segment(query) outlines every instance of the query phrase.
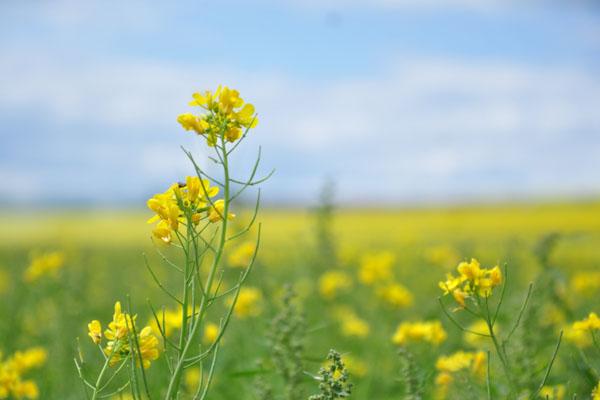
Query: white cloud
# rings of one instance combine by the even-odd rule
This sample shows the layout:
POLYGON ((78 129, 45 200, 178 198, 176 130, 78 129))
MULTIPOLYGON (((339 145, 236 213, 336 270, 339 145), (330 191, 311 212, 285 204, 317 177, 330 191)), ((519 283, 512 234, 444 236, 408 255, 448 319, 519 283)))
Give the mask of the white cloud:
MULTIPOLYGON (((171 64, 164 62, 118 60, 102 63, 72 63, 38 51, 33 61, 29 53, 6 53, 0 69, 1 108, 5 114, 18 116, 34 113, 62 126, 87 125, 104 132, 105 138, 86 137, 86 133, 74 128, 61 134, 88 139, 76 141, 78 146, 94 146, 102 139, 103 154, 110 154, 117 166, 135 166, 118 178, 117 191, 129 190, 134 177, 127 178, 127 174, 143 173, 146 186, 163 179, 160 174, 185 171, 176 143, 167 131, 177 131, 174 116, 183 110, 192 90, 213 86, 218 82, 229 82, 255 103, 262 120, 251 143, 264 143, 271 155, 266 159, 278 163, 278 177, 272 185, 274 197, 307 199, 316 188, 301 187, 308 182, 318 181, 320 176, 336 175, 343 198, 350 200, 385 195, 392 199, 414 194, 431 195, 459 194, 479 188, 481 192, 556 191, 598 190, 599 174, 591 172, 580 174, 579 169, 600 157, 600 78, 594 73, 581 68, 443 59, 427 59, 393 63, 384 71, 362 78, 341 78, 324 84, 275 74, 257 74, 204 66, 171 64), (580 177, 569 181, 566 172, 580 177), (486 175, 492 182, 481 184, 486 175)), ((89 157, 86 162, 95 165, 103 161, 97 157, 89 157)), ((31 185, 22 185, 22 196, 32 192, 31 185)), ((67 149, 62 157, 79 150, 67 149)), ((52 181, 43 190, 52 191, 52 181)))

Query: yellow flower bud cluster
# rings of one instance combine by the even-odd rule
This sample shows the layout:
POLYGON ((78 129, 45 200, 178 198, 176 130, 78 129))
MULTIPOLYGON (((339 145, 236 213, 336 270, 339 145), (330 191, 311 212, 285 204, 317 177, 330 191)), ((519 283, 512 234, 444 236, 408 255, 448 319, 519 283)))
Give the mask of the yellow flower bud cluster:
POLYGON ((33 368, 39 367, 45 363, 47 358, 47 351, 40 347, 36 347, 23 351, 18 351, 4 361, 0 352, 0 399, 13 398, 22 398, 35 399, 39 397, 39 390, 37 385, 33 380, 23 379, 23 375, 33 368))
POLYGON ((178 116, 177 120, 186 131, 193 131, 206 138, 208 146, 213 147, 217 144, 219 138, 230 142, 234 142, 242 137, 244 129, 254 128, 258 122, 253 104, 245 103, 237 90, 231 89, 226 86, 219 86, 215 92, 207 91, 203 93, 193 93, 193 100, 188 104, 191 106, 197 106, 206 111, 203 115, 197 116, 191 113, 185 113, 178 116))
MULTIPOLYGON (((109 365, 114 366, 131 355, 132 355, 132 346, 136 346, 136 341, 139 348, 139 357, 141 358, 143 367, 148 368, 152 361, 156 360, 159 355, 159 340, 154 336, 151 326, 146 326, 140 332, 136 328, 136 317, 122 312, 121 305, 117 300, 114 307, 113 319, 108 325, 108 329, 105 330, 104 336, 108 341, 106 346, 103 351, 108 358, 110 356, 109 365), (133 337, 134 332, 137 334, 133 337)), ((97 320, 93 320, 88 325, 88 334, 93 342, 97 344, 101 344, 103 337, 101 323, 97 320)), ((139 362, 138 356, 135 362, 139 362)))
MULTIPOLYGON (((210 186, 210 182, 206 179, 200 179, 195 176, 187 176, 184 183, 176 183, 172 185, 163 193, 156 194, 147 201, 148 208, 157 214, 149 219, 148 223, 158 222, 153 231, 153 236, 168 244, 172 241, 173 235, 186 220, 186 214, 190 217, 192 223, 197 224, 205 218, 214 223, 221 220, 224 210, 224 203, 222 199, 214 202, 208 199, 217 195, 220 190, 215 186, 210 186)), ((233 214, 229 213, 228 218, 234 218, 233 214)))
POLYGON ((443 290, 444 295, 451 294, 455 300, 461 307, 465 307, 465 303, 466 299, 474 296, 485 297, 489 297, 492 293, 493 289, 502 283, 503 279, 501 269, 497 266, 490 269, 481 268, 480 263, 474 258, 469 262, 461 262, 457 268, 459 275, 456 277, 449 272, 446 281, 439 282, 439 287, 443 290))

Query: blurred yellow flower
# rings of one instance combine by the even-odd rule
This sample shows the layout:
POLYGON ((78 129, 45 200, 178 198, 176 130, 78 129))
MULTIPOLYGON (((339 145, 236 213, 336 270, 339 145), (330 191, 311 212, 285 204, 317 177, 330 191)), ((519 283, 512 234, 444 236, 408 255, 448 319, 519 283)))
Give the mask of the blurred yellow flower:
POLYGON ((389 305, 396 308, 403 308, 412 305, 413 301, 413 296, 411 292, 404 286, 398 283, 391 283, 377 288, 377 293, 378 297, 385 301, 389 305))
POLYGON ((327 299, 331 299, 335 298, 339 291, 344 291, 342 290, 349 289, 352 285, 352 280, 350 276, 346 273, 342 271, 329 271, 320 276, 318 283, 319 287, 319 292, 321 296, 327 299))
POLYGON ((559 385, 549 386, 543 386, 539 393, 539 397, 548 400, 564 400, 566 392, 566 387, 560 383, 559 385))
POLYGON ((344 336, 352 336, 356 337, 363 338, 368 336, 370 331, 370 327, 368 323, 353 313, 349 313, 341 317, 341 331, 344 336))
POLYGON ((245 242, 240 245, 231 252, 228 257, 228 263, 230 267, 244 268, 248 267, 254 255, 256 244, 252 242, 245 242))
POLYGON ((23 399, 21 398, 35 399, 39 397, 39 390, 35 382, 23 379, 23 375, 33 368, 37 368, 41 366, 46 362, 47 357, 47 353, 42 347, 37 347, 22 351, 18 351, 4 361, 0 352, 0 399, 10 398, 23 399))
POLYGON ((219 334, 220 330, 219 326, 217 324, 209 322, 210 323, 207 323, 204 329, 203 339, 203 343, 207 345, 209 345, 215 342, 219 334))
POLYGON ((437 345, 443 342, 447 337, 446 331, 444 330, 440 321, 418 321, 416 322, 402 322, 397 328, 392 338, 393 343, 400 346, 408 344, 410 342, 425 342, 437 345))
MULTIPOLYGON (((155 317, 153 315, 148 325, 152 327, 156 331, 168 337, 176 330, 181 328, 182 322, 182 316, 181 307, 178 309, 165 309, 163 313, 162 309, 158 311, 156 315, 158 318, 158 324, 155 317)), ((189 314, 191 310, 188 310, 188 316, 189 314)))
POLYGON ((199 368, 190 368, 185 370, 184 375, 184 379, 185 385, 188 390, 193 393, 197 388, 200 382, 201 376, 201 372, 199 368))
POLYGON ((590 331, 600 330, 600 319, 595 312, 590 312, 587 318, 580 321, 575 322, 573 325, 573 329, 577 330, 590 331))
POLYGON ((447 396, 451 385, 454 379, 451 373, 446 372, 442 372, 436 375, 435 382, 434 399, 439 400, 444 400, 447 396))
POLYGON ((457 264, 460 260, 460 255, 454 247, 447 245, 439 245, 428 248, 425 252, 425 256, 426 260, 430 263, 441 267, 448 268, 457 264))
MULTIPOLYGON (((485 320, 478 320, 469 325, 467 329, 472 332, 464 332, 463 337, 464 342, 472 347, 479 348, 487 342, 488 337, 481 335, 489 335, 489 329, 485 320)), ((494 330, 496 334, 500 331, 497 323, 494 327, 494 330)))
MULTIPOLYGON (((208 212, 208 218, 210 222, 214 223, 222 220, 225 206, 224 200, 220 199, 213 203, 208 212)), ((235 218, 235 214, 231 213, 228 213, 227 220, 235 218)))
POLYGON ((153 333, 151 326, 145 326, 139 334, 138 340, 139 350, 142 361, 143 368, 147 369, 151 366, 151 361, 155 361, 159 356, 159 341, 153 333))
POLYGON ((366 285, 371 285, 377 282, 388 281, 392 276, 392 267, 395 261, 395 257, 393 253, 385 251, 377 254, 372 254, 364 256, 362 260, 359 272, 359 280, 366 285))
POLYGON ((600 380, 597 385, 593 390, 591 394, 592 398, 592 400, 600 400, 600 380))
POLYGON ((65 256, 63 252, 55 251, 34 256, 30 264, 24 273, 23 277, 26 282, 33 282, 44 276, 50 275, 51 276, 56 276, 59 270, 64 266, 65 256))
POLYGON ((572 343, 578 347, 583 348, 589 347, 592 343, 592 339, 590 333, 585 330, 578 329, 574 329, 572 325, 564 327, 563 332, 563 336, 565 340, 572 343))
POLYGON ((342 360, 346 367, 350 375, 357 377, 363 377, 367 374, 368 370, 367 365, 361 360, 348 354, 342 356, 342 360))
POLYGON ((252 317, 260 315, 262 308, 261 304, 262 299, 262 295, 259 289, 252 287, 243 287, 240 291, 237 301, 234 308, 234 313, 237 317, 241 318, 252 317))
POLYGON ((483 351, 475 352, 469 352, 459 351, 450 355, 438 357, 435 366, 437 370, 449 373, 454 373, 461 370, 470 370, 474 375, 481 376, 485 375, 486 369, 486 355, 483 351))
POLYGON ((585 272, 581 272, 575 273, 571 279, 570 284, 572 292, 586 296, 597 294, 600 289, 600 271, 587 271, 585 272))

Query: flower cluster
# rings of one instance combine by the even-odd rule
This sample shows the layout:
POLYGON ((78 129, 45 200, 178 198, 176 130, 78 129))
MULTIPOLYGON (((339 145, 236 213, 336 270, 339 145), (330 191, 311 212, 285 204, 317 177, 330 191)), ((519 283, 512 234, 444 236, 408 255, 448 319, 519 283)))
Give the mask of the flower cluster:
POLYGON ((592 398, 592 400, 600 400, 600 380, 597 385, 593 390, 591 394, 592 398))
POLYGON ((2 359, 2 355, 0 352, 0 399, 15 398, 19 399, 24 398, 31 399, 35 399, 39 397, 39 390, 37 384, 31 380, 24 380, 23 375, 33 368, 39 367, 45 363, 47 358, 47 352, 42 348, 36 347, 23 351, 17 351, 12 356, 5 360, 2 359))
POLYGON ((341 332, 344 336, 351 337, 365 338, 369 335, 370 331, 369 323, 361 318, 349 307, 340 307, 335 310, 334 314, 335 318, 339 321, 341 332))
POLYGON ((228 258, 228 263, 230 267, 239 268, 246 268, 251 262, 254 255, 256 245, 252 242, 244 242, 231 252, 228 258))
POLYGON ((485 375, 487 358, 486 353, 481 351, 475 352, 469 352, 459 351, 447 356, 441 356, 437 359, 435 367, 439 372, 435 379, 436 389, 436 399, 443 399, 447 396, 450 386, 455 381, 454 374, 463 371, 467 371, 480 378, 485 375))
POLYGON ((153 315, 148 325, 155 329, 163 335, 169 337, 176 330, 181 329, 182 323, 182 313, 181 309, 164 309, 157 313, 158 321, 153 315))
POLYGON ((417 322, 402 322, 397 328, 392 338, 392 342, 399 346, 407 345, 410 342, 425 342, 437 345, 441 343, 447 338, 447 334, 440 321, 419 321, 417 322))
POLYGON ((253 104, 245 103, 237 90, 231 89, 226 86, 219 86, 215 92, 207 91, 203 93, 193 93, 193 100, 188 104, 191 106, 197 106, 207 112, 199 116, 189 113, 185 113, 178 116, 177 120, 185 130, 194 132, 205 137, 208 145, 212 147, 216 146, 219 139, 234 142, 242 137, 243 133, 243 128, 247 130, 256 126, 258 122, 253 104))
POLYGON ((381 299, 390 306, 396 308, 402 308, 410 306, 413 302, 413 295, 403 284, 393 282, 382 286, 378 288, 376 292, 379 298, 381 299))
MULTIPOLYGON (((159 355, 159 341, 154 335, 151 327, 147 326, 138 332, 136 328, 136 317, 122 312, 120 302, 116 301, 114 309, 113 319, 109 324, 104 333, 104 337, 108 340, 107 344, 103 351, 109 359, 109 365, 114 366, 120 362, 133 354, 132 349, 138 351, 144 368, 148 368, 152 361, 156 360, 159 355)), ((97 320, 93 320, 88 325, 88 334, 93 342, 100 345, 103 338, 101 323, 97 320)))
POLYGON ((449 273, 445 282, 439 282, 440 288, 444 291, 444 295, 451 294, 457 303, 464 308, 466 299, 474 297, 489 297, 492 293, 493 288, 501 284, 503 279, 501 269, 497 266, 490 269, 481 268, 480 263, 474 258, 469 262, 461 262, 457 268, 459 275, 456 277, 449 273))
POLYGON ((383 252, 376 254, 365 255, 362 260, 359 272, 359 280, 366 285, 371 285, 383 281, 387 281, 392 278, 392 267, 395 261, 395 257, 393 253, 389 252, 383 252))
POLYGON ((335 270, 326 272, 320 277, 318 282, 319 288, 319 292, 323 298, 331 300, 337 296, 338 292, 348 289, 352 286, 352 280, 350 276, 346 273, 342 271, 336 271, 335 270))
POLYGON ((262 312, 261 303, 262 299, 262 295, 259 289, 252 287, 243 287, 239 292, 238 298, 234 308, 234 313, 237 317, 242 318, 257 316, 262 312))
POLYGON ((539 398, 546 400, 561 400, 565 399, 566 391, 566 387, 562 384, 551 386, 543 386, 539 393, 539 398))
POLYGON ((564 335, 567 340, 573 343, 577 346, 583 348, 591 346, 596 336, 600 337, 600 318, 596 313, 592 312, 588 316, 582 320, 574 322, 572 325, 566 327, 564 331, 564 335))
POLYGON ((59 251, 55 251, 38 255, 33 257, 31 263, 25 271, 23 277, 26 282, 33 282, 46 275, 56 275, 63 266, 64 265, 65 257, 63 253, 59 251))
POLYGON ((571 289, 573 292, 581 294, 585 296, 592 296, 600 290, 600 271, 587 271, 585 272, 579 272, 573 275, 570 282, 571 289))
MULTIPOLYGON (((213 223, 222 219, 224 208, 224 203, 222 199, 214 201, 209 199, 219 194, 219 187, 211 186, 209 181, 195 176, 187 176, 185 183, 177 183, 172 185, 163 193, 157 194, 147 201, 147 207, 157 214, 149 219, 148 223, 158 222, 153 231, 153 236, 169 244, 173 237, 173 233, 179 230, 180 225, 185 225, 188 220, 195 224, 207 219, 213 223)), ((233 218, 234 214, 229 213, 228 218, 233 218)))
POLYGON ((600 319, 596 313, 592 312, 587 317, 580 321, 575 322, 573 325, 573 329, 578 330, 587 331, 591 331, 600 330, 600 319))

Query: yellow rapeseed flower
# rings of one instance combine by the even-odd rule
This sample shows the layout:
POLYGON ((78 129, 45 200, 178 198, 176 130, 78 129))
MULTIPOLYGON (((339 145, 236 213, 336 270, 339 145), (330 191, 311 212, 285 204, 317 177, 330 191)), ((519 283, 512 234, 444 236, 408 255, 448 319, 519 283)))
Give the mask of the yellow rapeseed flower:
POLYGON ((233 250, 228 257, 228 262, 229 266, 239 268, 244 268, 248 267, 251 261, 255 251, 256 247, 255 243, 251 242, 245 242, 233 250))
MULTIPOLYGON (((132 349, 136 349, 135 342, 136 340, 139 347, 139 355, 142 360, 142 364, 143 368, 148 368, 152 361, 156 360, 159 355, 159 342, 150 326, 146 326, 138 330, 136 322, 137 317, 123 312, 121 307, 121 303, 117 301, 114 307, 113 318, 104 333, 104 336, 108 341, 103 351, 106 356, 110 357, 109 365, 114 366, 123 360, 132 355, 132 349), (135 329, 135 341, 131 341, 135 329)), ((88 324, 89 335, 94 343, 100 343, 101 337, 100 331, 101 326, 99 321, 95 320, 88 324)), ((136 363, 140 362, 136 355, 136 363)))
POLYGON ((158 222, 152 232, 154 237, 167 244, 172 241, 174 232, 178 231, 181 223, 185 221, 187 215, 191 215, 192 223, 197 224, 202 220, 205 212, 211 213, 208 206, 208 199, 217 195, 219 191, 218 187, 210 186, 210 182, 205 179, 200 179, 196 176, 187 176, 184 183, 177 183, 172 185, 163 193, 156 194, 147 201, 147 207, 156 214, 148 220, 148 224, 158 222))
POLYGON ((366 285, 371 285, 377 282, 388 281, 392 276, 392 267, 395 261, 395 257, 393 253, 387 251, 376 254, 367 255, 363 257, 359 272, 359 280, 366 285))
POLYGON ((444 295, 451 294, 460 307, 465 307, 465 300, 474 296, 489 297, 492 293, 493 289, 501 284, 503 280, 502 272, 498 266, 489 269, 481 268, 480 263, 474 258, 469 262, 463 262, 459 263, 457 270, 459 274, 456 278, 453 274, 447 274, 446 281, 439 282, 439 286, 442 290, 444 295))
MULTIPOLYGON (((219 199, 213 203, 213 204, 209 209, 207 213, 209 221, 213 223, 220 221, 223 217, 224 210, 225 204, 223 199, 219 199)), ((227 220, 235 218, 235 214, 231 213, 228 213, 227 220)))
POLYGON ((580 321, 575 322, 573 325, 573 329, 577 330, 590 331, 600 330, 600 319, 595 312, 590 312, 587 318, 580 321))
POLYGON ((199 384, 202 376, 200 368, 190 368, 185 370, 184 375, 184 381, 187 388, 189 392, 194 392, 199 384))
POLYGON ((206 113, 197 116, 190 113, 184 113, 178 116, 177 120, 186 131, 193 131, 197 134, 205 137, 208 145, 212 147, 216 145, 219 138, 231 142, 238 140, 243 136, 243 129, 247 129, 254 128, 258 122, 253 104, 245 103, 237 90, 231 89, 226 86, 219 86, 215 92, 207 91, 200 93, 195 93, 192 95, 193 99, 189 104, 191 106, 197 106, 204 110, 206 113))
POLYGON ((97 320, 92 320, 88 325, 88 330, 89 330, 88 334, 92 340, 95 344, 100 344, 102 339, 102 332, 101 323, 97 320))
POLYGON ((368 336, 370 331, 369 323, 357 316, 356 314, 351 313, 347 314, 341 318, 341 331, 344 336, 364 338, 368 336))
POLYGON ((597 385, 593 390, 591 394, 592 400, 600 400, 600 380, 597 385))
POLYGON ((243 287, 240 291, 237 301, 234 308, 234 313, 237 317, 242 318, 251 317, 260 315, 262 309, 261 305, 262 295, 259 289, 252 287, 243 287))
POLYGON ((204 329, 203 339, 203 343, 207 345, 209 345, 215 342, 219 334, 220 330, 219 326, 217 324, 209 322, 210 323, 207 323, 204 329))
POLYGON ((425 259, 432 264, 443 267, 448 268, 457 264, 460 259, 460 255, 456 249, 448 245, 440 245, 428 248, 425 253, 425 259))
POLYGON ((33 257, 30 264, 24 273, 23 277, 26 282, 33 282, 44 276, 56 276, 58 272, 64 265, 65 258, 64 253, 57 251, 45 253, 33 257))
POLYGON ((585 296, 597 294, 600 289, 600 271, 587 271, 585 272, 579 272, 575 274, 571 279, 570 284, 573 293, 581 294, 585 296))
POLYGON ((160 326, 158 325, 155 317, 153 316, 149 324, 148 325, 152 327, 156 331, 163 334, 168 337, 176 330, 181 328, 182 322, 182 312, 181 307, 178 309, 165 309, 164 312, 162 310, 157 312, 158 322, 160 326))
POLYGON ((396 308, 402 308, 410 306, 413 302, 413 296, 411 292, 404 286, 398 283, 391 283, 377 288, 377 293, 378 297, 385 301, 389 305, 396 308))
POLYGON ((348 354, 342 356, 342 360, 350 374, 355 377, 363 377, 367 374, 368 370, 367 365, 361 360, 348 354))
POLYGON ((558 385, 550 386, 543 386, 539 393, 539 397, 548 400, 564 400, 566 393, 566 387, 562 383, 558 385))
MULTIPOLYGON (((470 332, 464 332, 463 337, 464 342, 472 347, 479 348, 486 343, 487 337, 482 335, 489 335, 489 329, 487 323, 481 319, 474 322, 467 327, 470 332)), ((497 335, 499 330, 497 323, 494 328, 497 335)))
POLYGON ((155 361, 159 356, 159 341, 153 333, 151 326, 145 326, 139 334, 138 341, 140 355, 142 359, 142 364, 145 369, 149 368, 151 364, 151 361, 155 361))
POLYGON ((331 299, 335 298, 339 291, 342 291, 348 289, 352 286, 352 280, 350 276, 346 273, 342 271, 327 271, 320 277, 318 282, 319 292, 324 299, 331 299))
POLYGON ((564 328, 564 332, 563 334, 566 340, 581 348, 585 348, 591 346, 593 342, 593 335, 600 336, 600 319, 595 312, 591 312, 587 317, 579 321, 574 322, 573 324, 564 328))
POLYGON ((578 329, 574 329, 572 325, 570 325, 563 328, 563 336, 565 340, 573 344, 578 347, 582 348, 586 348, 592 345, 592 338, 589 332, 585 330, 578 329))
POLYGON ((47 353, 42 347, 37 347, 22 351, 18 351, 4 361, 0 352, 0 399, 12 398, 21 399, 25 398, 32 399, 37 399, 39 396, 39 391, 36 383, 31 380, 24 380, 23 375, 33 368, 38 368, 46 362, 47 357, 47 353))
POLYGON ((410 342, 425 342, 437 345, 441 343, 447 338, 447 334, 440 321, 418 321, 416 322, 402 322, 397 328, 392 338, 392 342, 397 345, 402 346, 407 344, 410 342))
POLYGON ((481 376, 485 375, 486 353, 481 351, 477 352, 470 352, 458 351, 450 355, 438 357, 435 367, 439 371, 453 373, 463 370, 470 370, 474 375, 481 376))

